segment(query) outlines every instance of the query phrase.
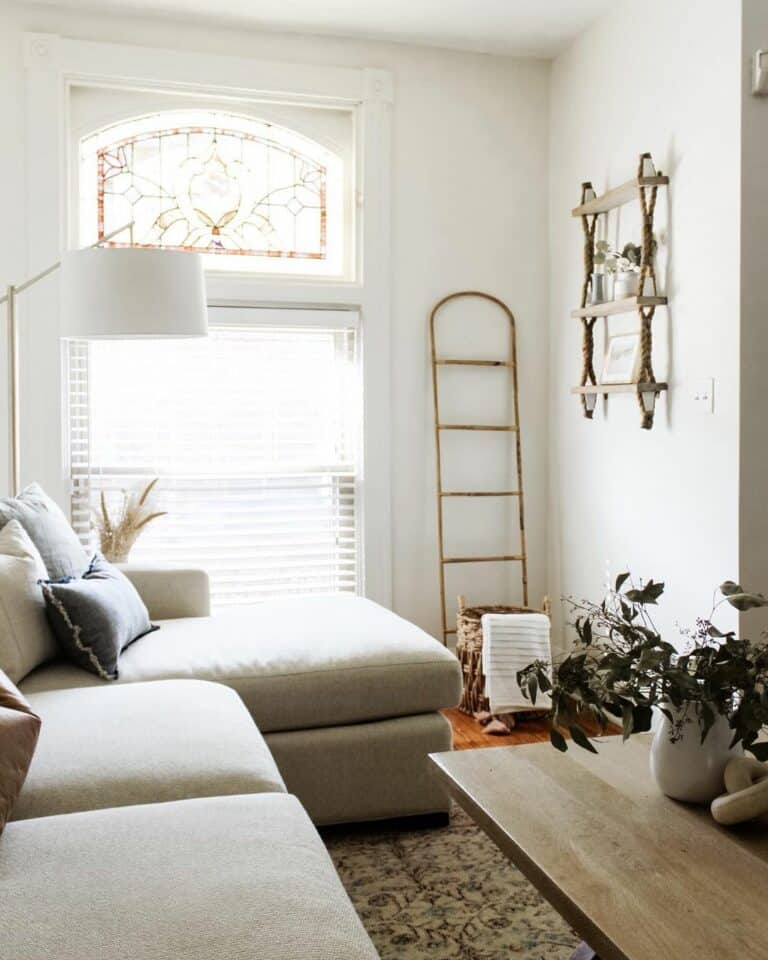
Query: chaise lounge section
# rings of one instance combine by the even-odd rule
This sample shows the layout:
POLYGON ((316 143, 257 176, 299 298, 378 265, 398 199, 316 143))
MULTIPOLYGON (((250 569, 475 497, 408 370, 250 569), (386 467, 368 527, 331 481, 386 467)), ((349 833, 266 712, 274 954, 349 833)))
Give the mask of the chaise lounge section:
POLYGON ((428 774, 427 754, 451 748, 451 728, 439 711, 458 703, 462 687, 456 657, 417 627, 363 597, 323 597, 273 601, 211 614, 207 578, 200 570, 158 570, 126 566, 124 570, 141 594, 154 620, 162 613, 161 629, 136 641, 121 655, 119 680, 105 688, 105 682, 69 663, 57 660, 40 665, 18 685, 39 710, 56 709, 56 698, 67 691, 118 693, 128 685, 193 678, 226 685, 239 695, 265 739, 290 793, 296 794, 317 825, 447 812, 447 798, 428 774))

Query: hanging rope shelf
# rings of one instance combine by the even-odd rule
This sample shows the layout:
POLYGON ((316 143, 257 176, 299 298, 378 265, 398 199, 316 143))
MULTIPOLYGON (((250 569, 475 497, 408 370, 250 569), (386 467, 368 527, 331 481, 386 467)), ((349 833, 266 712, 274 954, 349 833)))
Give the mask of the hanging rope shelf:
POLYGON ((582 372, 580 385, 571 389, 573 393, 579 395, 584 416, 592 420, 598 395, 636 392, 641 413, 642 429, 652 429, 656 399, 669 385, 655 380, 652 364, 652 323, 656 308, 667 304, 667 297, 658 296, 654 263, 653 224, 658 188, 669 184, 669 178, 655 171, 649 152, 640 156, 637 177, 597 197, 590 181, 582 184, 580 205, 572 210, 572 215, 581 219, 583 234, 583 263, 584 271, 580 307, 572 311, 571 316, 582 320, 582 372), (600 216, 620 206, 639 199, 641 205, 642 229, 640 268, 637 296, 591 304, 595 257, 595 235, 600 216), (640 367, 637 382, 610 384, 598 384, 594 366, 594 328, 598 318, 634 312, 638 313, 640 321, 640 367))

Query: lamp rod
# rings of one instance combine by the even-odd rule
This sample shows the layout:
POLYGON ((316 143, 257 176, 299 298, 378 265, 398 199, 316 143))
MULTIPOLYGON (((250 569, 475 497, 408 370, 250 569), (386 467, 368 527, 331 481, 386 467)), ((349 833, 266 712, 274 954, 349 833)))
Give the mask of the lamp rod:
POLYGON ((20 427, 19 404, 19 363, 18 332, 16 310, 16 292, 14 286, 9 286, 6 297, 7 305, 9 388, 8 412, 9 422, 9 446, 10 454, 9 465, 11 489, 10 494, 16 496, 20 491, 20 427))
MULTIPOLYGON (((9 431, 10 461, 9 466, 11 493, 16 496, 20 490, 20 426, 19 403, 19 353, 18 320, 16 308, 16 295, 51 274, 61 266, 61 260, 52 265, 19 285, 9 285, 6 293, 0 300, 0 305, 7 302, 7 313, 9 404, 9 431)), ((133 225, 131 221, 91 244, 90 248, 98 247, 133 225)))
MULTIPOLYGON (((27 289, 54 272, 61 266, 61 261, 58 261, 47 268, 20 284, 13 286, 15 293, 20 293, 27 289)), ((130 228, 135 222, 131 221, 101 238, 89 246, 89 248, 95 248, 107 242, 117 235, 130 228)), ((5 294, 0 300, 0 304, 7 302, 9 298, 9 294, 5 294)))

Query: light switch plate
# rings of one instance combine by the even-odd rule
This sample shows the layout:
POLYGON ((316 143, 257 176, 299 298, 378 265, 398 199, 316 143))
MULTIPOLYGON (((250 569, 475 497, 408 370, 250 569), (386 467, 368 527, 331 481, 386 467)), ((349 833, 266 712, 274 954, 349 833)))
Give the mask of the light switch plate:
POLYGON ((703 378, 693 383, 692 398, 698 412, 705 414, 712 414, 714 410, 714 382, 713 378, 703 378))

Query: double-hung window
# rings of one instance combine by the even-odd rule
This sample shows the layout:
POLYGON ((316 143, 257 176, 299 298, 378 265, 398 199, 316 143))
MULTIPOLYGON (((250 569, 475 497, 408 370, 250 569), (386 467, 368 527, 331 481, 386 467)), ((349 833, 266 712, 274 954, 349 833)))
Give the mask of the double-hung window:
MULTIPOLYGON (((198 340, 72 342, 67 348, 67 426, 73 523, 84 541, 96 547, 93 524, 95 510, 119 511, 123 497, 158 477, 153 500, 165 515, 148 525, 131 553, 131 560, 200 565, 210 573, 213 602, 221 606, 292 594, 354 592, 361 590, 360 503, 362 397, 358 312, 354 310, 212 306, 209 337, 198 340)), ((77 139, 77 208, 81 246, 112 236, 108 244, 189 251, 204 254, 206 269, 217 275, 269 275, 287 282, 296 275, 337 281, 347 276, 354 240, 349 114, 327 110, 308 120, 306 108, 283 108, 305 131, 258 117, 256 106, 237 112, 201 108, 156 110, 105 125, 77 139), (327 134, 317 140, 305 134, 312 125, 327 134)), ((83 90, 72 103, 82 116, 105 111, 103 91, 83 90)), ((145 94, 123 93, 118 104, 144 105, 145 94)))
POLYGON ((124 491, 137 490, 157 476, 156 507, 168 513, 148 525, 131 555, 132 560, 200 565, 210 572, 213 600, 221 606, 292 594, 355 592, 359 589, 358 484, 361 395, 358 371, 357 313, 340 311, 276 310, 212 308, 210 336, 196 340, 76 342, 69 346, 69 437, 74 523, 84 540, 92 538, 91 521, 104 496, 108 509, 118 511, 124 491))

